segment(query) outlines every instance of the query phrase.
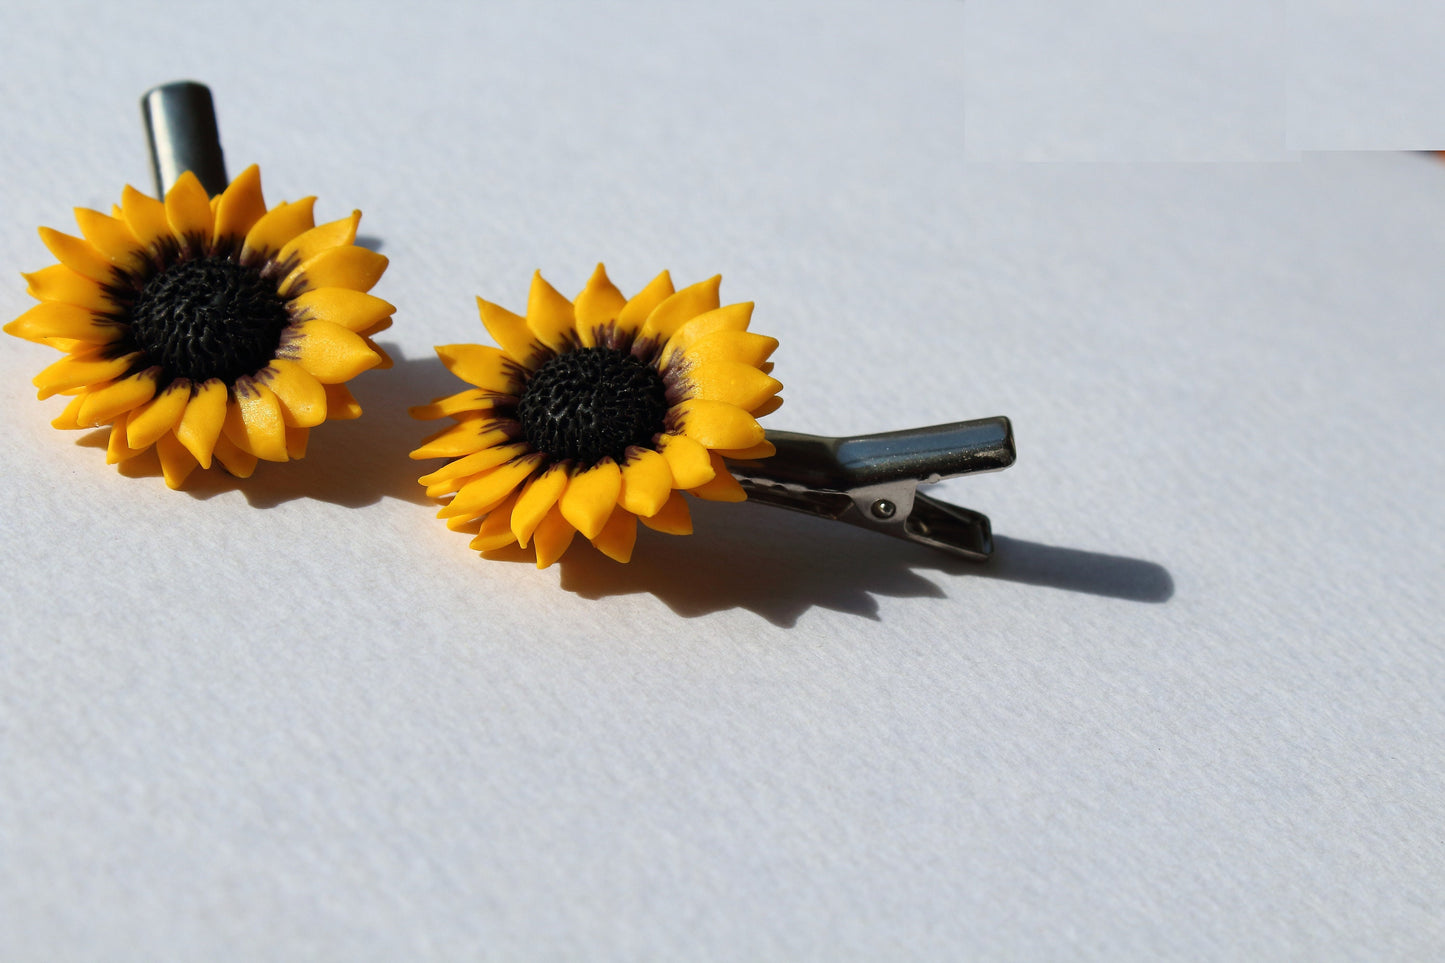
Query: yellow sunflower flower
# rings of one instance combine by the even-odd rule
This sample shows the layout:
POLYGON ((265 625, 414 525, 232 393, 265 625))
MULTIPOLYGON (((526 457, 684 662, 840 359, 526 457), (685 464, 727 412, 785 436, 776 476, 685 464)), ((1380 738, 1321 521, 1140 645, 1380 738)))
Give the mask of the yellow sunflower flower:
POLYGON ((753 304, 719 305, 719 276, 676 291, 666 270, 630 300, 621 295, 600 264, 574 302, 566 299, 538 274, 534 275, 525 318, 478 297, 482 322, 500 348, 466 343, 436 348, 447 369, 475 387, 411 410, 418 419, 450 418, 456 423, 431 436, 410 457, 454 459, 420 480, 431 497, 451 497, 439 513, 454 530, 476 530, 471 547, 484 553, 513 545, 533 545, 539 569, 561 558, 578 531, 603 553, 621 563, 630 560, 639 521, 650 528, 677 535, 692 532, 685 492, 709 500, 742 501, 747 495, 726 468, 725 458, 762 458, 774 453, 756 419, 782 404, 768 358, 778 341, 748 331, 753 304))
POLYGON ((109 215, 83 208, 75 210, 81 237, 41 227, 40 238, 59 262, 27 276, 30 294, 42 302, 4 327, 4 332, 66 352, 33 380, 42 399, 58 394, 71 400, 53 426, 73 430, 111 425, 107 463, 122 462, 154 447, 168 487, 179 488, 196 467, 210 468, 213 458, 235 476, 248 477, 259 460, 280 461, 303 457, 310 429, 329 418, 354 419, 361 410, 343 383, 366 369, 391 364, 370 337, 389 326, 393 306, 366 293, 386 270, 387 258, 353 244, 360 213, 316 227, 312 197, 266 210, 258 169, 252 165, 213 199, 187 171, 161 201, 127 187, 109 215))

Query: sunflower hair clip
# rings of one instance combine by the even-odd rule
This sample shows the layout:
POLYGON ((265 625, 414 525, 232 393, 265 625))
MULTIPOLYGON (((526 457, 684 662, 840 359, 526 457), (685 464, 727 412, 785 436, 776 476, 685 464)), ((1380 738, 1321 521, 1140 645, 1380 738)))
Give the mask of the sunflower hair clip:
POLYGON ((915 491, 920 483, 1008 467, 1016 458, 1011 425, 1003 416, 872 436, 828 437, 763 429, 757 420, 782 405, 770 357, 779 342, 749 330, 753 303, 721 304, 719 276, 676 290, 666 270, 630 298, 620 293, 600 263, 575 300, 567 299, 536 272, 523 316, 478 297, 482 323, 497 345, 455 344, 436 348, 443 365, 471 387, 411 410, 415 418, 452 420, 410 455, 415 459, 450 459, 419 480, 429 496, 445 500, 438 514, 451 529, 474 534, 470 546, 484 555, 529 543, 540 569, 561 558, 579 532, 606 556, 623 563, 631 559, 639 524, 665 533, 689 534, 693 528, 685 495, 714 501, 754 501, 874 530, 982 562, 991 557, 992 541, 988 517, 915 491))
POLYGON ((110 428, 106 462, 116 465, 154 449, 167 486, 179 489, 193 472, 218 463, 234 476, 249 477, 260 460, 282 462, 304 456, 310 430, 328 419, 352 419, 362 412, 345 383, 367 369, 390 367, 390 359, 371 338, 390 325, 393 306, 367 293, 383 274, 388 259, 354 243, 361 212, 318 226, 313 217, 314 196, 266 208, 256 165, 227 181, 210 91, 200 83, 180 82, 153 88, 142 100, 159 198, 127 186, 109 214, 77 207, 78 237, 42 227, 40 237, 58 263, 26 275, 29 293, 41 302, 4 327, 6 333, 58 349, 65 355, 34 378, 41 400, 58 394, 70 400, 53 425, 61 429, 110 428))

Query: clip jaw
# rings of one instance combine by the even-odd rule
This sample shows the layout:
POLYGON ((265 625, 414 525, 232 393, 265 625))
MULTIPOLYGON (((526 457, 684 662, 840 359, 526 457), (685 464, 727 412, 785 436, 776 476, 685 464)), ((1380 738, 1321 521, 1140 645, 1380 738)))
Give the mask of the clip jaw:
POLYGON ((828 437, 773 430, 766 434, 778 452, 767 459, 729 462, 729 469, 749 493, 749 500, 844 522, 939 549, 976 561, 986 561, 993 551, 989 518, 979 513, 942 502, 916 490, 918 485, 958 476, 1008 468, 1016 456, 1010 421, 1003 416, 909 430, 847 437, 828 437))

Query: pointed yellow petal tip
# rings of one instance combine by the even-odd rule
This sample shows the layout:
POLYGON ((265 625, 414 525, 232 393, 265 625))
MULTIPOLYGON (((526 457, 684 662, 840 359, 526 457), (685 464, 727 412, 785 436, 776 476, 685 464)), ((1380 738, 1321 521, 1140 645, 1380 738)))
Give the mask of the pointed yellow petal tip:
POLYGON ((216 199, 214 236, 217 241, 233 242, 239 238, 243 238, 266 212, 262 189, 259 166, 253 164, 240 173, 216 199))
POLYGON ((547 568, 561 558, 570 545, 576 533, 576 528, 563 516, 559 507, 554 507, 544 518, 537 528, 533 536, 533 544, 536 555, 536 566, 539 570, 547 568))
POLYGON ((618 314, 618 324, 628 330, 633 331, 640 329, 656 307, 676 292, 669 272, 665 270, 657 275, 642 291, 627 301, 618 314))
POLYGON ((165 193, 167 198, 179 191, 186 193, 198 189, 204 190, 195 174, 190 170, 184 170, 177 178, 170 190, 165 193))
POLYGON ((477 301, 478 311, 484 327, 503 352, 518 363, 525 365, 541 350, 526 320, 503 307, 479 297, 477 301))
POLYGON ((637 517, 628 511, 619 509, 615 511, 599 535, 591 540, 593 545, 603 554, 617 562, 625 564, 630 561, 635 545, 637 530, 637 517))
POLYGON ((537 271, 534 275, 529 293, 526 320, 527 326, 541 343, 557 350, 565 350, 576 329, 576 315, 573 303, 564 297, 537 271))
POLYGON ((616 322, 627 301, 608 276, 604 265, 599 262, 591 277, 574 302, 574 309, 578 339, 583 347, 595 347, 599 336, 610 325, 616 322))
POLYGON ((588 539, 597 538, 617 504, 622 482, 621 470, 611 458, 605 458, 593 467, 574 476, 557 503, 565 519, 588 539))

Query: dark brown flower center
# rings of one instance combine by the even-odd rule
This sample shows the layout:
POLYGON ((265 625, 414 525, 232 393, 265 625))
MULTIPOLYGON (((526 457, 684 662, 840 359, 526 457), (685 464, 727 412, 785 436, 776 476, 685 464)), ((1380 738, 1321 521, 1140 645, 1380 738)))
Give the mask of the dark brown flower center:
POLYGON ((169 379, 186 378, 198 383, 216 377, 230 385, 239 377, 253 374, 273 360, 283 331, 292 321, 284 300, 278 295, 276 281, 263 276, 260 270, 219 255, 208 255, 174 263, 146 281, 127 313, 133 338, 152 363, 161 365, 169 379))
POLYGON ((588 467, 609 456, 620 463, 628 446, 647 446, 663 428, 668 407, 663 379, 655 369, 628 352, 613 348, 595 347, 566 352, 549 360, 529 378, 520 398, 517 417, 529 446, 557 461, 569 459, 588 467))

